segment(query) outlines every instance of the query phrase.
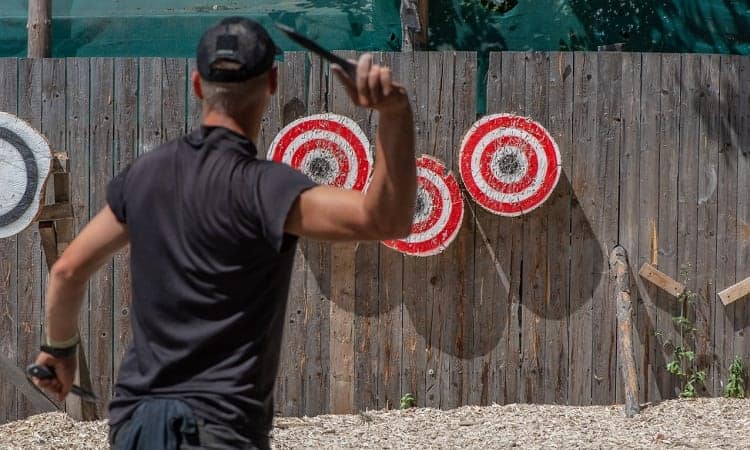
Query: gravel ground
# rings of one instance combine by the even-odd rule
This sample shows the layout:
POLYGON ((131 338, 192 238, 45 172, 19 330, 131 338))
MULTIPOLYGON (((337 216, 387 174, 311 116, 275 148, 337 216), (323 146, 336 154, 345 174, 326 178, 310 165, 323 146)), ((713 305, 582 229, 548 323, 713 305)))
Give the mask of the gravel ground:
MULTIPOLYGON (((315 448, 409 448, 432 449, 469 448, 481 449, 519 447, 524 448, 725 448, 729 449, 750 448, 750 400, 731 400, 719 398, 692 400, 674 400, 645 405, 640 415, 632 419, 623 417, 621 406, 574 407, 551 405, 496 405, 484 407, 469 406, 447 411, 419 408, 402 411, 370 411, 352 415, 332 415, 298 418, 276 418, 273 436, 274 447, 280 449, 315 448)), ((107 448, 107 426, 105 422, 76 423, 63 413, 48 413, 0 426, 0 449, 94 449, 107 448)))

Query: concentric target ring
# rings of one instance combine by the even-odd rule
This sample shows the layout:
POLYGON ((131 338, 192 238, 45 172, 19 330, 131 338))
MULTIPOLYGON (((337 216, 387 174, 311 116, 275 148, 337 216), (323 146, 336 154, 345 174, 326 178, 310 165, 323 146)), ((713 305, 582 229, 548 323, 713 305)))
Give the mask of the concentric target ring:
POLYGON ((51 150, 45 138, 24 121, 13 115, 0 112, 0 187, 0 238, 8 237, 17 234, 30 225, 40 210, 41 196, 44 185, 51 169, 52 155, 51 150))
POLYGON ((292 122, 279 132, 269 147, 269 159, 285 163, 306 174, 315 182, 347 189, 364 190, 369 182, 373 164, 373 158, 368 139, 356 122, 344 116, 328 113, 301 118, 292 122))
POLYGON ((463 199, 458 182, 453 174, 447 170, 442 162, 428 155, 423 155, 416 161, 417 169, 417 203, 411 233, 406 239, 383 241, 385 246, 403 253, 416 256, 429 256, 441 253, 456 237, 460 229, 464 213, 463 199))
POLYGON ((528 212, 540 206, 551 194, 559 179, 561 172, 561 159, 559 149, 554 140, 544 127, 529 118, 506 114, 498 114, 483 117, 472 126, 463 139, 459 155, 459 171, 467 191, 479 205, 493 213, 506 216, 517 216, 528 212))

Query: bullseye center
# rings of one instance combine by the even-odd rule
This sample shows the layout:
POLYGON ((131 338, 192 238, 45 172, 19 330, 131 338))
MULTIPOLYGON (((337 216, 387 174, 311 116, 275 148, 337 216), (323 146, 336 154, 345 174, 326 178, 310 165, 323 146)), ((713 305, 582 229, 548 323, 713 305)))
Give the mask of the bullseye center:
POLYGON ((332 175, 333 169, 329 161, 325 158, 320 156, 314 158, 310 161, 309 168, 310 172, 316 176, 322 178, 328 178, 332 175))
POLYGON ((414 223, 419 223, 428 218, 431 212, 431 207, 428 195, 421 187, 418 190, 416 200, 414 218, 414 223))
POLYGON ((516 153, 508 153, 497 159, 497 171, 504 175, 512 175, 518 172, 521 164, 516 153))

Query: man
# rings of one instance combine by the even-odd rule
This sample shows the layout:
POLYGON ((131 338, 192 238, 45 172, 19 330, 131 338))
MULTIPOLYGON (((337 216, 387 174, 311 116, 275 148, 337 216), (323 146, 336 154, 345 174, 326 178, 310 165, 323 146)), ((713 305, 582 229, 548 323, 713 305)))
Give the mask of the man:
POLYGON ((131 248, 133 342, 122 362, 110 407, 110 440, 114 448, 268 448, 273 406, 272 391, 277 370, 288 289, 297 236, 328 240, 378 240, 405 237, 410 231, 416 192, 413 119, 406 91, 392 80, 390 70, 373 64, 370 54, 357 60, 356 80, 350 79, 340 67, 332 67, 355 104, 379 111, 374 174, 367 194, 315 185, 309 178, 285 165, 257 159, 256 143, 264 110, 277 87, 276 46, 259 24, 243 18, 229 18, 206 31, 197 48, 197 71, 192 74, 193 89, 202 102, 202 128, 145 154, 113 179, 107 191, 107 206, 92 219, 51 270, 46 309, 47 340, 36 362, 54 367, 56 380, 35 382, 62 399, 69 393, 75 371, 75 349, 79 340, 76 325, 87 280, 112 253, 129 243, 131 248))

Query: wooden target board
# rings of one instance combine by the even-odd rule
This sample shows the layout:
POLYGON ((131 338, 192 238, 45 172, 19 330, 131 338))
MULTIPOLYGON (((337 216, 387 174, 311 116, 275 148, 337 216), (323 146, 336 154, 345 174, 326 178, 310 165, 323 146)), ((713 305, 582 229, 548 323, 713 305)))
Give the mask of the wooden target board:
POLYGON ((271 144, 269 151, 269 159, 285 163, 306 174, 316 183, 361 191, 365 189, 369 181, 373 165, 373 158, 368 139, 357 123, 347 117, 328 113, 301 118, 292 122, 279 132, 271 144))
POLYGON ((417 200, 411 233, 406 239, 383 241, 385 246, 409 255, 420 256, 429 256, 441 253, 456 237, 460 229, 464 214, 463 198, 456 177, 437 159, 427 155, 422 155, 417 161, 417 200))
POLYGON ((30 225, 38 214, 41 206, 42 192, 51 170, 52 162, 52 152, 45 138, 24 121, 13 115, 0 112, 0 238, 12 236, 22 231, 30 225))
POLYGON ((541 205, 550 195, 558 182, 561 172, 561 159, 559 149, 554 140, 544 127, 529 118, 507 114, 497 114, 483 117, 472 126, 463 139, 459 155, 459 168, 461 177, 468 192, 479 205, 493 213, 505 216, 516 216, 527 213, 541 205))

